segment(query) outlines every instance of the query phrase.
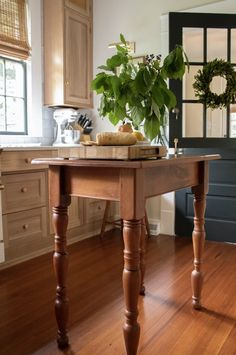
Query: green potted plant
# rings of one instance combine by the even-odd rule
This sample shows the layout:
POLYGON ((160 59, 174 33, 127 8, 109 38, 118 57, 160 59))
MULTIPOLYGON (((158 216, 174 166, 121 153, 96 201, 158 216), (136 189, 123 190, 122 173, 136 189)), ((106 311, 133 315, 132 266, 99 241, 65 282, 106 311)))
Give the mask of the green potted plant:
POLYGON ((161 56, 147 55, 145 63, 133 64, 132 57, 129 53, 127 42, 121 33, 120 38, 122 45, 116 45, 117 53, 106 60, 106 64, 98 67, 102 72, 98 73, 92 82, 91 87, 97 94, 101 94, 101 98, 99 112, 102 117, 107 117, 113 125, 117 125, 119 121, 123 122, 127 120, 132 124, 135 129, 139 129, 142 124, 145 136, 152 141, 154 138, 163 145, 163 130, 166 125, 166 116, 168 111, 176 106, 176 98, 174 94, 168 87, 166 79, 182 79, 185 72, 185 64, 184 60, 188 61, 182 47, 178 45, 161 63, 161 56))

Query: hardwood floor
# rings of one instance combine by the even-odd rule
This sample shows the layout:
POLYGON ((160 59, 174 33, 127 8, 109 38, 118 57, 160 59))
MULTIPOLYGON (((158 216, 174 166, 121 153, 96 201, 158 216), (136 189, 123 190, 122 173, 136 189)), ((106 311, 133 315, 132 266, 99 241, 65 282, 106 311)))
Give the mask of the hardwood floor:
MULTIPOLYGON (((139 297, 139 321, 141 325, 141 336, 139 350, 139 355, 164 355, 168 354, 181 355, 217 354, 224 355, 236 354, 236 246, 210 242, 206 243, 204 263, 205 279, 203 290, 203 301, 204 307, 202 311, 194 311, 191 307, 190 275, 192 268, 192 249, 191 240, 187 238, 174 238, 167 236, 161 236, 147 240, 146 297, 139 297)), ((125 354, 123 345, 122 328, 124 310, 121 277, 122 267, 122 241, 119 231, 106 233, 102 242, 96 237, 82 241, 69 247, 70 257, 68 288, 70 303, 70 328, 69 332, 71 347, 63 354, 74 355, 120 355, 125 354)), ((52 267, 51 255, 47 254, 0 272, 0 354, 13 355, 51 355, 64 353, 57 350, 55 339, 56 327, 54 316, 54 305, 55 283, 52 267)))

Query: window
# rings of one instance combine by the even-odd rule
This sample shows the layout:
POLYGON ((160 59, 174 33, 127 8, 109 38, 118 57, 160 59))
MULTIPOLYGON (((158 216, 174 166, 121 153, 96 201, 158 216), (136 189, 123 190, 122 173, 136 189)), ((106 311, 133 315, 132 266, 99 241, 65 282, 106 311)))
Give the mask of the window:
POLYGON ((27 134, 26 96, 26 65, 24 62, 0 57, 0 134, 27 134))
MULTIPOLYGON (((16 131, 16 125, 14 129, 8 127, 8 131, 3 131, 0 125, 0 143, 9 143, 28 142, 32 138, 42 138, 43 118, 43 113, 42 98, 43 90, 42 79, 43 75, 42 72, 43 68, 42 57, 42 10, 43 0, 0 0, 0 69, 4 72, 3 77, 4 79, 5 71, 5 65, 10 62, 16 64, 22 65, 24 73, 23 77, 25 81, 24 92, 25 105, 24 108, 24 115, 22 124, 20 125, 19 112, 17 112, 18 117, 16 123, 20 126, 19 131, 16 131), (2 15, 8 11, 18 9, 20 14, 22 9, 26 7, 20 6, 24 3, 28 8, 28 37, 31 44, 31 49, 25 45, 24 48, 16 46, 8 40, 5 41, 5 45, 3 45, 3 30, 2 21, 10 16, 4 16, 2 15), (14 56, 12 50, 17 49, 14 56), (15 3, 19 3, 19 7, 16 7, 15 3), (30 49, 30 56, 28 60, 26 60, 29 54, 30 49)), ((19 32, 24 27, 20 26, 18 28, 18 21, 15 22, 17 28, 12 32, 18 36, 19 32)), ((6 100, 6 93, 1 90, 0 97, 1 103, 6 100)), ((0 112, 0 119, 2 123, 3 118, 1 116, 2 112, 0 112)), ((3 85, 0 78, 0 85, 2 89, 3 85)), ((22 100, 22 95, 19 96, 22 100)), ((12 96, 7 93, 7 95, 12 96)))

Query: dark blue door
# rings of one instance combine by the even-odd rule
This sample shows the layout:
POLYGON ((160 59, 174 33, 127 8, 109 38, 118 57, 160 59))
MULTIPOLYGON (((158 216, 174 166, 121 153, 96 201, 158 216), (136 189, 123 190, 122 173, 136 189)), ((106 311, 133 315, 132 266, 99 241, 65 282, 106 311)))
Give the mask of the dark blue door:
MULTIPOLYGON (((200 103, 195 95, 192 86, 197 72, 205 64, 216 58, 231 62, 236 69, 236 15, 229 14, 169 13, 169 36, 170 50, 177 44, 182 44, 187 53, 190 63, 190 70, 182 82, 170 82, 171 89, 176 93, 178 104, 178 115, 172 113, 170 119, 170 146, 173 146, 174 138, 178 138, 179 144, 185 154, 204 154, 219 153, 223 158, 219 161, 215 161, 210 163, 209 192, 207 197, 206 224, 207 239, 221 241, 236 242, 236 105, 230 105, 226 108, 213 110, 207 109, 205 105, 200 103)), ((183 236, 191 236, 193 225, 193 197, 190 189, 186 189, 176 192, 176 205, 175 234, 183 236)), ((218 95, 225 90, 223 78, 217 78, 211 90, 219 90, 218 95)))

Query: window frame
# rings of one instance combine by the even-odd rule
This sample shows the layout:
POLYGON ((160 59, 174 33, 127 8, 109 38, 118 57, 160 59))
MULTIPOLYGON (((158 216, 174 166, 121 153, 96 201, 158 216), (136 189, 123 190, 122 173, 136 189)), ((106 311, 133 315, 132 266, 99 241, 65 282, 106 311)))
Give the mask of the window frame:
MULTIPOLYGON (((24 123, 24 130, 22 131, 1 131, 0 129, 0 135, 27 135, 28 133, 28 109, 27 104, 28 100, 27 93, 27 65, 25 61, 13 59, 14 58, 5 57, 0 55, 0 60, 1 58, 4 62, 4 69, 6 73, 5 61, 6 62, 7 61, 21 64, 23 69, 24 89, 24 98, 23 96, 24 103, 24 115, 23 119, 24 123)), ((1 96, 5 97, 5 101, 7 97, 12 97, 14 98, 16 96, 7 96, 6 93, 6 76, 4 73, 5 83, 5 91, 4 95, 0 95, 1 96)), ((5 121, 7 124, 7 119, 6 112, 5 113, 5 121)))

